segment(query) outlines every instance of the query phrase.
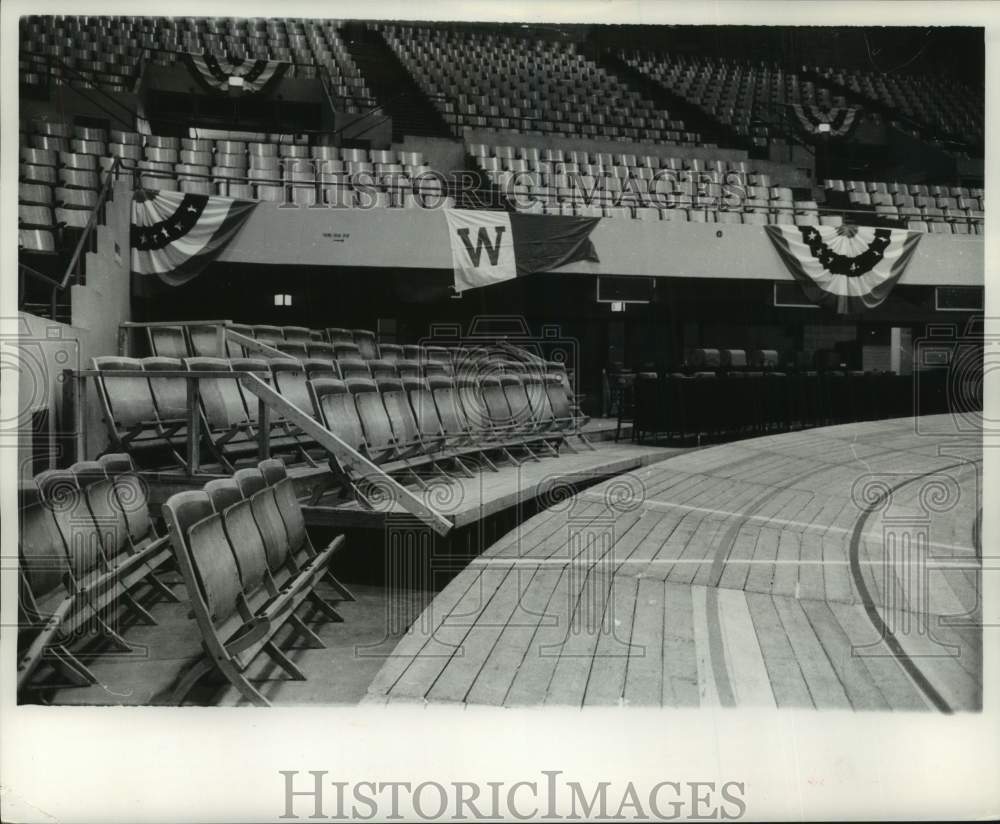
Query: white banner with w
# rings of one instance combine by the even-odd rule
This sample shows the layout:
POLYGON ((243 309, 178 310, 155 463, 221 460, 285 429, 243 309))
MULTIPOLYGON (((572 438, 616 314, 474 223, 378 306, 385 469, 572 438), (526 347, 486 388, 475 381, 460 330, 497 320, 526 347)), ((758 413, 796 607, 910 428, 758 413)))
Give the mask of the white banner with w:
POLYGON ((514 241, 511 224, 508 213, 503 211, 481 211, 445 209, 454 267, 455 290, 460 293, 464 290, 488 285, 515 278, 517 274, 514 241))

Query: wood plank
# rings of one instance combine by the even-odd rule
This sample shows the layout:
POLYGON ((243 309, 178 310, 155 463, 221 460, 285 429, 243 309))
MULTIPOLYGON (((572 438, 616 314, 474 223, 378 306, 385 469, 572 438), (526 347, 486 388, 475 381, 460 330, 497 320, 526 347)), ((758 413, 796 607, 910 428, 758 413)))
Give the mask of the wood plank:
POLYGON ((623 698, 625 704, 640 706, 660 706, 662 699, 664 630, 664 584, 658 580, 642 577, 636 579, 637 585, 631 642, 631 646, 626 664, 625 688, 623 698))
POLYGON ((431 701, 464 701, 486 660, 511 616, 514 612, 522 594, 520 580, 515 570, 506 575, 493 593, 487 593, 487 600, 477 614, 471 627, 462 642, 463 655, 456 655, 451 658, 437 677, 427 694, 427 699, 431 701))
POLYGON ((664 582, 663 617, 663 651, 662 704, 674 706, 698 706, 700 702, 698 674, 693 623, 693 604, 691 588, 664 582))
MULTIPOLYGON (((720 697, 713 672, 709 638, 707 596, 707 587, 692 586, 687 588, 691 593, 692 613, 692 634, 696 665, 697 693, 700 706, 717 707, 721 705, 720 697)), ((665 668, 667 665, 667 655, 665 650, 665 668)), ((664 703, 669 703, 665 694, 664 703)))
POLYGON ((428 655, 443 655, 450 651, 438 643, 435 634, 450 611, 479 579, 482 570, 468 567, 452 580, 434 599, 403 636, 369 686, 368 692, 372 695, 386 694, 426 647, 428 655))
POLYGON ((802 601, 781 597, 772 599, 776 610, 807 686, 813 703, 818 708, 850 708, 851 704, 844 688, 805 614, 802 601))
POLYGON ((763 526, 759 534, 747 579, 746 587, 748 591, 771 593, 773 580, 775 573, 775 566, 780 538, 780 530, 767 526, 763 526))
POLYGON ((885 622, 905 654, 952 710, 976 711, 982 708, 982 691, 981 680, 974 677, 946 650, 929 637, 913 615, 905 616, 898 612, 879 610, 885 622))
MULTIPOLYGON (((602 574, 598 567, 592 565, 584 574, 580 574, 577 596, 569 615, 567 632, 560 644, 551 646, 550 651, 558 653, 558 660, 547 689, 544 701, 545 705, 560 705, 581 706, 587 685, 598 643, 602 635, 601 630, 611 602, 611 588, 614 576, 602 574)), ((571 583, 570 592, 575 588, 571 583)))
POLYGON ((849 605, 833 602, 829 607, 852 643, 854 657, 866 666, 874 682, 892 709, 913 710, 927 710, 933 708, 903 669, 890 649, 879 636, 860 605, 849 605))
POLYGON ((754 624, 750 615, 745 595, 742 591, 721 588, 718 592, 718 604, 725 656, 737 705, 755 707, 776 707, 775 700, 754 624))
MULTIPOLYGON (((498 706, 505 702, 510 688, 539 628, 546 619, 546 609, 564 571, 539 568, 533 572, 530 581, 497 642, 490 651, 485 663, 466 697, 468 703, 498 706)), ((556 615, 548 613, 549 624, 557 619, 556 615)))
POLYGON ((778 707, 812 707, 813 703, 803 674, 775 607, 773 596, 767 594, 747 592, 745 597, 756 631, 774 698, 778 707))
POLYGON ((819 602, 800 602, 810 622, 854 709, 888 709, 887 703, 864 664, 852 655, 851 642, 826 603, 819 602))
POLYGON ((575 598, 578 593, 570 591, 570 577, 563 571, 551 595, 547 611, 557 617, 556 621, 540 624, 527 649, 504 701, 505 706, 537 705, 542 703, 559 658, 559 651, 553 648, 564 641, 568 633, 569 598, 575 598))
POLYGON ((800 566, 799 562, 801 553, 800 546, 801 542, 798 534, 787 529, 782 529, 779 536, 776 562, 772 584, 772 593, 778 595, 795 596, 797 591, 800 566))
POLYGON ((429 642, 410 663, 391 689, 392 695, 416 698, 424 698, 439 674, 454 656, 463 656, 469 653, 464 646, 464 642, 474 621, 470 614, 476 615, 484 606, 482 592, 492 593, 509 573, 510 568, 489 567, 483 570, 477 580, 469 587, 433 633, 429 642), (454 620, 456 614, 463 617, 454 620))
POLYGON ((613 578, 610 601, 606 611, 604 623, 594 656, 584 695, 583 705, 620 705, 624 700, 625 682, 628 661, 634 652, 633 630, 639 579, 622 576, 613 578))
POLYGON ((758 524, 745 524, 738 532, 734 541, 728 557, 725 561, 719 586, 737 589, 745 589, 751 568, 751 562, 756 552, 756 547, 761 530, 758 524))

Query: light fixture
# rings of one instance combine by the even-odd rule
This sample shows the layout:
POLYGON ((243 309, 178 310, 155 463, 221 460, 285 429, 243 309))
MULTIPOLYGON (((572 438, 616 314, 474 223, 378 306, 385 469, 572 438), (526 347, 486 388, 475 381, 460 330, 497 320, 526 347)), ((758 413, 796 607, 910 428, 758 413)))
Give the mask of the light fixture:
POLYGON ((831 132, 831 125, 828 123, 818 123, 817 126, 817 133, 827 133, 831 132))
POLYGON ((292 306, 292 296, 289 294, 274 294, 274 306, 292 306))
POLYGON ((614 301, 610 303, 612 313, 620 313, 626 311, 626 301, 614 301))

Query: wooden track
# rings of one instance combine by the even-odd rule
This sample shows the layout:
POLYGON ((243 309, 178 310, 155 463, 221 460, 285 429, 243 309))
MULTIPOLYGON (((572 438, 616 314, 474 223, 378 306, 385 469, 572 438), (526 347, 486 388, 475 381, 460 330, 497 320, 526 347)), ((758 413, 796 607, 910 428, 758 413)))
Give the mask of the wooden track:
POLYGON ((912 420, 870 422, 771 436, 686 453, 599 484, 533 517, 492 546, 444 588, 399 643, 368 689, 367 702, 419 701, 498 705, 570 705, 757 706, 957 711, 981 708, 981 633, 978 620, 981 442, 949 432, 941 419, 938 434, 917 434, 912 420))
MULTIPOLYGON (((427 487, 422 489, 411 482, 407 488, 419 500, 427 504, 459 528, 536 497, 555 498, 563 496, 567 485, 585 484, 634 470, 677 454, 681 450, 624 443, 598 442, 592 451, 578 442, 573 453, 564 448, 559 456, 539 454, 539 460, 528 460, 522 454, 514 456, 523 461, 519 466, 501 462, 496 472, 483 469, 472 478, 460 477, 454 469, 449 483, 439 476, 425 481, 427 487)), ((401 504, 387 500, 367 509, 353 500, 338 500, 336 494, 329 494, 316 505, 302 507, 307 523, 312 526, 385 528, 387 514, 404 515, 405 511, 401 504)))

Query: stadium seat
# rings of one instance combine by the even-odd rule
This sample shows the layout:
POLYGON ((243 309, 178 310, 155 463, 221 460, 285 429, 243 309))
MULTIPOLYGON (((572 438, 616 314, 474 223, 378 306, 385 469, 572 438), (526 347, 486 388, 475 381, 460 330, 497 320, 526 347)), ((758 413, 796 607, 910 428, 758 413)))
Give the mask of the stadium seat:
POLYGON ((180 434, 187 424, 184 419, 160 419, 149 382, 146 375, 120 376, 115 373, 124 371, 142 373, 142 363, 139 359, 109 356, 93 358, 93 366, 100 374, 95 382, 112 442, 118 450, 134 456, 153 450, 162 451, 176 463, 184 464, 176 449, 180 443, 180 434))

